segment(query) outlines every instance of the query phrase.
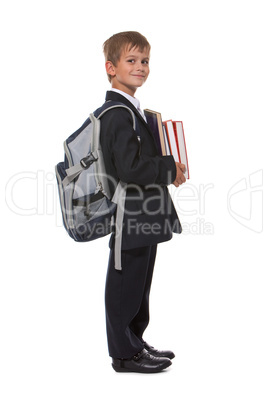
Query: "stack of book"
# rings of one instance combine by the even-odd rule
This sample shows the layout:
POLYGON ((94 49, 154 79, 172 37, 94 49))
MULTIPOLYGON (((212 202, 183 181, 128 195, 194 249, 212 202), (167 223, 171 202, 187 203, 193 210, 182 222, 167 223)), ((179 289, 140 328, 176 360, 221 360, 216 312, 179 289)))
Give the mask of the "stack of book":
POLYGON ((175 162, 178 162, 184 164, 186 168, 185 175, 186 179, 189 179, 189 169, 186 146, 183 125, 182 121, 176 121, 168 120, 162 122, 161 114, 157 112, 147 109, 145 109, 144 112, 148 123, 153 133, 158 149, 160 155, 164 156, 169 155, 173 155, 175 162))

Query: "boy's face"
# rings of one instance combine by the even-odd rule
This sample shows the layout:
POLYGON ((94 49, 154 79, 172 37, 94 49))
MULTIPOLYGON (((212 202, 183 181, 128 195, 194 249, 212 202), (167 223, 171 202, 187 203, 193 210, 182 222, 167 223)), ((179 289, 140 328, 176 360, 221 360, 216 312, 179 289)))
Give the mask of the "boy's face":
POLYGON ((107 73, 111 75, 112 87, 124 91, 133 97, 138 87, 142 86, 146 80, 149 74, 149 51, 145 49, 142 52, 136 47, 129 50, 127 48, 122 51, 120 59, 115 67, 110 61, 106 61, 106 69, 107 73))

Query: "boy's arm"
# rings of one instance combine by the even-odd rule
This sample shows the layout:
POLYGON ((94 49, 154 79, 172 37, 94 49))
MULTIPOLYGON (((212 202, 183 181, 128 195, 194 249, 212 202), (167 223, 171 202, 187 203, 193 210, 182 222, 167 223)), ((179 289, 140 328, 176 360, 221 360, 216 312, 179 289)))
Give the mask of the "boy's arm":
POLYGON ((178 171, 173 156, 149 156, 140 154, 140 146, 137 134, 132 127, 132 118, 128 111, 121 110, 120 113, 116 112, 117 116, 108 113, 101 119, 105 119, 103 126, 107 128, 106 138, 109 142, 109 148, 112 153, 118 176, 123 182, 130 183, 134 183, 138 185, 146 185, 153 184, 168 185, 176 181, 178 175, 178 171))

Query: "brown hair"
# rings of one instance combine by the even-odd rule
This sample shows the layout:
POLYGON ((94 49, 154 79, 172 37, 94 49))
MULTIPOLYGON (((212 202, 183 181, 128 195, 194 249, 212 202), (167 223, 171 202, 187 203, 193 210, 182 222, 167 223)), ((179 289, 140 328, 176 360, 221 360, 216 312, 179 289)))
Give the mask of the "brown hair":
MULTIPOLYGON (((129 50, 136 47, 142 52, 144 49, 148 49, 150 51, 151 46, 145 37, 138 32, 134 31, 128 31, 115 34, 105 41, 103 45, 103 50, 105 58, 105 61, 111 61, 115 67, 120 59, 123 49, 129 48, 127 49, 129 50)), ((106 74, 108 75, 109 82, 111 82, 111 78, 110 74, 106 74)))

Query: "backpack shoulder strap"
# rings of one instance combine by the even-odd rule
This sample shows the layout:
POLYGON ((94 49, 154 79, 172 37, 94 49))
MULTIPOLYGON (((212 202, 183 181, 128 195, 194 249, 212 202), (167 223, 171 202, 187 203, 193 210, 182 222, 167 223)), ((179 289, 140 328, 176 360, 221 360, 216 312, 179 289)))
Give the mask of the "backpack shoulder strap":
POLYGON ((121 181, 120 180, 117 186, 113 197, 111 201, 118 205, 117 206, 116 216, 115 233, 114 257, 115 270, 122 270, 121 261, 121 250, 122 240, 123 222, 125 205, 125 201, 127 188, 127 184, 121 181))
POLYGON ((136 119, 134 112, 127 106, 123 103, 112 101, 106 101, 103 106, 95 111, 94 114, 99 120, 107 111, 117 108, 124 108, 129 111, 132 117, 133 123, 133 129, 136 131, 137 128, 136 119))
POLYGON ((90 119, 93 126, 91 142, 91 152, 85 157, 77 164, 69 167, 66 171, 67 175, 63 181, 63 186, 65 187, 77 177, 83 170, 88 168, 88 166, 98 158, 98 151, 100 148, 100 119, 106 112, 115 108, 123 108, 127 109, 130 113, 132 117, 133 124, 133 128, 136 132, 137 127, 135 115, 133 111, 127 106, 122 103, 110 101, 107 101, 102 107, 98 109, 93 113, 90 114, 90 119))
MULTIPOLYGON (((115 270, 122 270, 121 257, 122 234, 125 203, 127 188, 127 184, 119 180, 114 194, 112 200, 117 206, 116 218, 115 227, 115 234, 114 257, 115 270)), ((102 108, 97 111, 96 116, 99 120, 107 111, 117 108, 124 108, 129 111, 132 117, 133 124, 133 128, 138 134, 138 126, 136 122, 136 118, 134 112, 127 106, 121 103, 109 101, 104 104, 102 108)), ((96 138, 93 140, 96 144, 100 140, 96 138)))

